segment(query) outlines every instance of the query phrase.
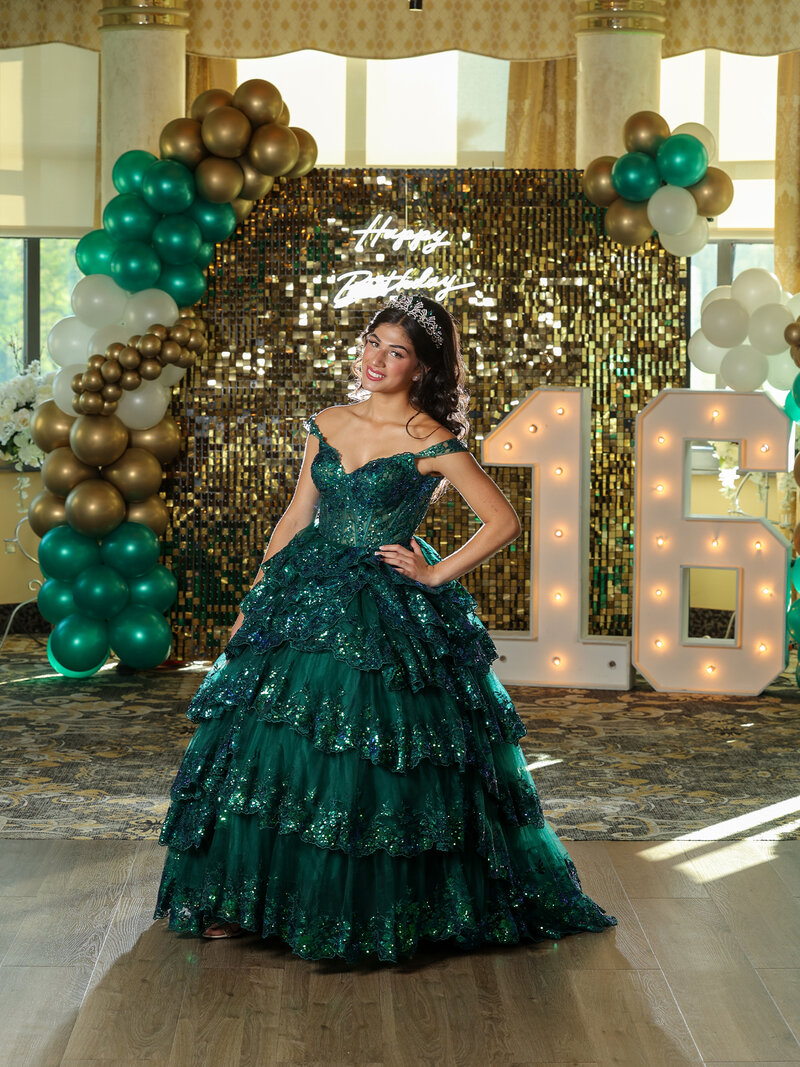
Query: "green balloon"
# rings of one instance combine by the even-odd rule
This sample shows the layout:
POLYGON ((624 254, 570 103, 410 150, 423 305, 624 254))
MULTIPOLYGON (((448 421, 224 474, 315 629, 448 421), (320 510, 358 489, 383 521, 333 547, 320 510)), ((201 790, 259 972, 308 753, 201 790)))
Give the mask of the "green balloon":
POLYGON ((109 275, 111 259, 116 247, 115 243, 104 229, 96 229, 84 235, 77 244, 75 255, 77 264, 83 274, 102 274, 109 275))
POLYGON ((800 373, 798 373, 793 381, 790 392, 786 397, 791 396, 793 399, 796 406, 800 409, 800 373))
POLYGON ((169 294, 179 306, 190 307, 202 298, 206 290, 206 279, 201 268, 196 263, 186 263, 178 265, 165 264, 157 281, 155 287, 163 290, 169 294))
POLYGON ((202 233, 196 222, 184 215, 170 215, 162 218, 155 227, 152 237, 154 247, 163 263, 175 265, 189 263, 194 260, 203 243, 202 233))
POLYGON ((787 624, 790 635, 796 641, 800 640, 800 600, 796 600, 787 612, 787 624))
POLYGON ((161 564, 157 565, 145 574, 135 578, 130 579, 129 584, 131 603, 145 605, 163 613, 167 611, 176 600, 178 584, 174 574, 166 567, 161 564))
POLYGON ((118 246, 112 257, 111 264, 111 276, 121 288, 134 292, 153 287, 161 271, 161 263, 151 245, 143 242, 126 242, 118 246))
POLYGON ((792 389, 787 395, 784 401, 784 410, 788 417, 795 422, 800 422, 800 407, 794 397, 794 387, 797 383, 800 374, 795 379, 792 389))
POLYGON ((228 203, 213 203, 197 196, 186 214, 198 224, 205 241, 216 243, 229 237, 236 225, 236 216, 233 207, 228 203))
POLYGON ((800 557, 798 557, 792 564, 790 572, 790 582, 796 591, 800 592, 800 557))
POLYGON ((611 173, 612 184, 621 197, 627 200, 636 202, 647 201, 660 186, 661 178, 655 161, 648 155, 642 152, 628 152, 619 157, 614 163, 611 173))
POLYGON ((116 242, 141 241, 149 241, 160 215, 147 204, 139 193, 121 194, 109 201, 103 212, 103 225, 109 236, 116 242))
POLYGON ((45 581, 39 590, 37 598, 37 606, 42 616, 49 622, 55 624, 68 615, 77 611, 73 595, 73 583, 51 578, 45 581))
POLYGON ((112 167, 112 183, 119 193, 135 192, 141 189, 144 172, 158 159, 155 155, 147 151, 141 150, 131 150, 120 155, 112 167))
POLYGON ((72 581, 86 568, 100 562, 100 550, 97 540, 76 531, 65 523, 46 531, 39 544, 38 562, 43 573, 47 578, 53 578, 63 581, 72 581))
POLYGON ((213 261, 215 253, 215 246, 213 242, 205 241, 201 245, 199 250, 193 261, 203 270, 213 261))
POLYGON ((184 212, 190 207, 195 197, 195 184, 192 172, 182 164, 173 160, 159 160, 151 165, 145 173, 142 182, 142 193, 145 199, 154 210, 164 214, 170 214, 184 212))
POLYGON ((108 622, 108 627, 111 647, 122 662, 131 667, 142 669, 156 667, 166 659, 172 644, 172 636, 170 628, 164 616, 154 608, 138 604, 130 604, 108 622))
POLYGON ((123 522, 100 542, 100 554, 104 563, 118 571, 126 580, 144 575, 157 564, 160 548, 158 538, 150 528, 140 523, 132 522, 123 522))
POLYGON ((77 611, 96 619, 109 619, 117 614, 128 604, 130 597, 127 583, 115 568, 100 564, 85 569, 74 582, 74 599, 77 611))
POLYGON ((109 638, 107 624, 103 621, 76 612, 59 621, 51 633, 48 642, 48 657, 52 651, 52 657, 69 672, 74 672, 78 674, 93 673, 103 665, 109 654, 109 638))
POLYGON ((665 139, 659 147, 656 156, 657 167, 663 180, 669 184, 685 187, 693 185, 701 180, 705 174, 708 166, 708 154, 706 148, 699 139, 689 134, 675 134, 665 139))

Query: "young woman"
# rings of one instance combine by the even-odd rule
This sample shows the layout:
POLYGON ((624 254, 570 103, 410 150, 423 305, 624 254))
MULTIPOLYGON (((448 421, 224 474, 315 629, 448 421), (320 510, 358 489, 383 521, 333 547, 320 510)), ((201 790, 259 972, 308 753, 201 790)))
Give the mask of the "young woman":
POLYGON ((468 427, 463 365, 455 320, 440 304, 419 295, 402 295, 374 314, 362 337, 363 351, 354 364, 355 402, 327 407, 304 421, 308 436, 295 494, 274 529, 256 582, 244 598, 229 641, 190 703, 187 716, 198 724, 177 773, 159 841, 168 847, 154 918, 169 914, 169 929, 212 937, 278 935, 299 957, 395 960, 413 954, 422 940, 446 940, 461 948, 556 938, 582 930, 599 931, 618 922, 584 893, 573 861, 547 822, 518 742, 526 730, 490 664, 498 654, 460 578, 515 539, 521 530, 516 511, 463 444, 468 427), (445 558, 413 533, 449 481, 483 523, 468 541, 445 558))

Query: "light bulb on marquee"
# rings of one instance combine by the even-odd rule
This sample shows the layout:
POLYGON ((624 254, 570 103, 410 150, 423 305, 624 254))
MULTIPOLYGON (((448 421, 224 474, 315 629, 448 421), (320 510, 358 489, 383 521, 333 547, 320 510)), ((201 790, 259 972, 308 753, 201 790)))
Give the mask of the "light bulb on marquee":
POLYGON ((663 589, 659 588, 658 587, 655 591, 655 596, 659 598, 663 597, 663 589))
POLYGON ((563 530, 557 528, 554 532, 555 537, 559 538, 563 537, 563 530))
POLYGON ((706 671, 709 675, 715 672, 716 668, 714 665, 710 665, 706 666, 706 671))
POLYGON ((538 427, 534 424, 532 424, 528 426, 528 431, 531 433, 536 433, 538 429, 538 427))
POLYGON ((657 438, 657 442, 660 444, 664 444, 666 439, 663 435, 659 435, 657 438))
POLYGON ((503 445, 504 449, 508 451, 512 448, 512 444, 511 442, 507 442, 503 445))
POLYGON ((554 592, 554 600, 557 601, 561 601, 564 595, 560 592, 556 592, 555 594, 554 592))
POLYGON ((663 483, 660 483, 656 485, 656 491, 660 493, 664 492, 664 488, 665 488, 663 483))
POLYGON ((554 473, 558 476, 562 475, 563 473, 563 468, 561 467, 556 467, 554 473))
POLYGON ((756 540, 754 543, 754 548, 757 550, 761 550, 762 546, 762 542, 760 540, 756 540))
POLYGON ((664 643, 662 639, 656 639, 654 642, 655 647, 660 649, 664 647, 664 643))
POLYGON ((664 545, 665 543, 665 538, 662 536, 660 536, 656 538, 656 544, 660 547, 664 545))
POLYGON ((561 661, 560 657, 556 656, 555 658, 554 656, 552 661, 555 666, 560 666, 561 662, 561 661))
POLYGON ((719 543, 720 543, 718 538, 713 538, 711 542, 712 547, 716 548, 719 547, 719 543))
POLYGON ((713 409, 711 415, 712 419, 716 419, 719 417, 720 413, 718 409, 713 409))
POLYGON ((767 645, 763 642, 759 644, 758 649, 760 653, 763 653, 767 651, 767 645))
POLYGON ((760 451, 763 453, 767 453, 769 450, 769 445, 765 444, 764 443, 761 447, 760 451))
POLYGON ((562 407, 557 407, 556 409, 556 413, 560 416, 564 415, 565 411, 566 410, 562 407))

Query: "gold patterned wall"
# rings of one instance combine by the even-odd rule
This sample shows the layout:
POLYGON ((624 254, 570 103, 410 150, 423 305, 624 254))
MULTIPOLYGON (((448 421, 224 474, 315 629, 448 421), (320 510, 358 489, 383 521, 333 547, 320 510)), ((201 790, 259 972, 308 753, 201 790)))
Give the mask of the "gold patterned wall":
MULTIPOLYGON (((205 308, 212 345, 203 366, 192 368, 172 406, 186 431, 187 449, 164 483, 172 522, 165 536, 165 562, 177 576, 180 596, 170 619, 175 637, 174 656, 213 659, 227 640, 238 602, 253 582, 273 528, 291 499, 305 444, 302 418, 328 405, 347 403, 349 368, 364 321, 382 301, 357 289, 427 270, 431 294, 458 285, 444 301, 460 322, 470 395, 471 449, 480 460, 480 440, 531 390, 541 385, 592 387, 593 394, 590 633, 630 634, 634 420, 639 409, 664 386, 685 386, 686 264, 653 247, 625 251, 602 237, 602 213, 583 200, 578 171, 496 170, 320 170, 288 186, 282 181, 227 242, 218 247, 205 308), (397 240, 384 227, 418 235, 397 240)), ((512 545, 460 580, 478 600, 481 617, 491 631, 528 629, 531 491, 530 470, 486 466, 520 515, 525 531, 512 545)), ((451 486, 417 531, 446 556, 476 531, 478 519, 451 486)))

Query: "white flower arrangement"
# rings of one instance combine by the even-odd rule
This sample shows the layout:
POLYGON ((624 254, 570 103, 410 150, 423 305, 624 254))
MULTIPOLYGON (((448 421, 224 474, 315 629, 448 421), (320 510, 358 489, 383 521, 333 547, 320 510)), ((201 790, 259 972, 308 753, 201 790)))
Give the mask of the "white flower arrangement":
MULTIPOLYGON (((739 446, 737 442, 727 441, 712 441, 711 443, 719 464, 719 478, 722 488, 723 495, 730 501, 734 501, 741 486, 737 484, 739 480, 739 446)), ((759 498, 762 502, 766 499, 769 481, 768 474, 761 472, 751 472, 749 478, 757 490, 759 498)))
MULTIPOLYGON (((52 384, 57 371, 42 374, 38 359, 26 367, 15 377, 0 383, 0 463, 12 464, 15 470, 22 472, 24 466, 40 469, 45 456, 32 439, 30 428, 34 409, 40 404, 52 398, 52 384)), ((17 510, 20 515, 27 514, 27 500, 31 483, 30 476, 19 472, 16 483, 18 498, 17 510)), ((19 354, 12 344, 15 357, 19 354)))

